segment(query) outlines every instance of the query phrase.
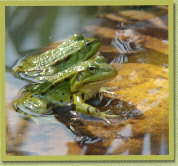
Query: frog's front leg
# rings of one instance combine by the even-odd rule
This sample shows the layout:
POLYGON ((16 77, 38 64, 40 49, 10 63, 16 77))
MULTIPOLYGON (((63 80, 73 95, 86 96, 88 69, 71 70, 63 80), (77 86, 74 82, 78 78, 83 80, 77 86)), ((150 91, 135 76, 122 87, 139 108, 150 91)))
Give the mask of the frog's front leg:
POLYGON ((101 119, 102 119, 108 123, 108 124, 112 124, 111 123, 107 118, 112 117, 116 118, 117 117, 121 117, 118 115, 108 115, 102 112, 101 112, 96 108, 88 104, 84 103, 84 93, 79 92, 73 95, 74 103, 75 105, 76 103, 76 111, 81 113, 87 116, 95 117, 101 119))

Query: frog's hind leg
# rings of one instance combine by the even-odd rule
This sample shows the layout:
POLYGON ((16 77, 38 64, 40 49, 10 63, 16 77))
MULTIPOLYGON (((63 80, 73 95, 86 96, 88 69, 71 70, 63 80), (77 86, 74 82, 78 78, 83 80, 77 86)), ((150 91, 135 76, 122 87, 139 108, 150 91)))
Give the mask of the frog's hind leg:
POLYGON ((45 98, 33 97, 29 97, 27 98, 19 98, 14 100, 13 102, 13 106, 17 112, 24 114, 24 118, 26 119, 30 119, 35 122, 37 126, 42 125, 40 124, 52 123, 56 123, 58 124, 54 118, 49 115, 47 117, 43 115, 46 115, 50 113, 54 106, 54 105, 48 102, 45 98))
POLYGON ((39 116, 44 114, 48 111, 49 107, 49 106, 48 102, 49 103, 46 99, 42 98, 33 97, 30 97, 26 98, 19 98, 13 101, 13 105, 14 107, 17 111, 20 110, 26 114, 34 116, 39 116))

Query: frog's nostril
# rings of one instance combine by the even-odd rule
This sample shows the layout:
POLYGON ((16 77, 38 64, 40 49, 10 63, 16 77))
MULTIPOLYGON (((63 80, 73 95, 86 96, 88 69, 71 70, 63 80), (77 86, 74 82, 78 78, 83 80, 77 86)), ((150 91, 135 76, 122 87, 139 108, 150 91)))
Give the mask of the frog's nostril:
POLYGON ((93 42, 97 42, 100 43, 100 40, 98 39, 94 39, 93 42))

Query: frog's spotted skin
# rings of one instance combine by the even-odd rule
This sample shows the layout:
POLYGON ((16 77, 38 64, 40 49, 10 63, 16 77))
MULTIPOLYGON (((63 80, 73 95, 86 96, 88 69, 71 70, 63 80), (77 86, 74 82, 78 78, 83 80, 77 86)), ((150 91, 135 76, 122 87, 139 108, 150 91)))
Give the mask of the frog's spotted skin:
POLYGON ((15 109, 21 112, 24 112, 29 115, 31 111, 34 116, 40 115, 38 116, 44 115, 52 109, 57 106, 66 106, 75 105, 76 112, 89 116, 94 117, 105 120, 108 123, 110 123, 107 117, 118 117, 118 115, 108 115, 100 111, 96 108, 92 106, 85 103, 85 101, 96 95, 100 88, 106 82, 114 78, 117 74, 117 70, 113 67, 105 62, 105 58, 101 56, 97 56, 95 59, 87 60, 89 61, 79 63, 80 69, 72 74, 66 79, 62 80, 60 79, 54 83, 55 82, 46 81, 40 84, 33 84, 26 87, 22 90, 24 98, 18 98, 13 101, 13 105, 15 109))
POLYGON ((56 73, 64 70, 75 65, 92 57, 98 50, 100 46, 100 43, 98 39, 92 38, 85 38, 81 35, 75 34, 76 35, 72 36, 71 40, 64 42, 56 48, 53 49, 39 55, 34 55, 30 56, 27 58, 22 60, 18 65, 13 68, 13 72, 16 77, 21 77, 24 79, 29 80, 33 82, 36 82, 40 80, 44 80, 45 79, 40 79, 41 77, 46 76, 50 76, 56 73))

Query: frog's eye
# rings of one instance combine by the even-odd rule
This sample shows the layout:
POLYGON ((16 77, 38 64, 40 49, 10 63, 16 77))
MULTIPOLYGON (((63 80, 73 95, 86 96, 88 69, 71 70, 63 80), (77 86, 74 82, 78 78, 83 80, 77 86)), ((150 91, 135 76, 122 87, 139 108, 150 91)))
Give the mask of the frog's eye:
POLYGON ((71 40, 83 40, 85 38, 80 34, 74 34, 71 38, 71 40))
POLYGON ((99 55, 99 56, 96 57, 96 61, 99 62, 106 62, 108 60, 104 57, 99 55))
POLYGON ((85 44, 85 48, 90 49, 91 49, 91 43, 88 41, 86 41, 85 44))
POLYGON ((87 72, 88 72, 92 75, 93 74, 95 74, 97 70, 97 66, 91 65, 89 67, 88 65, 87 72))

